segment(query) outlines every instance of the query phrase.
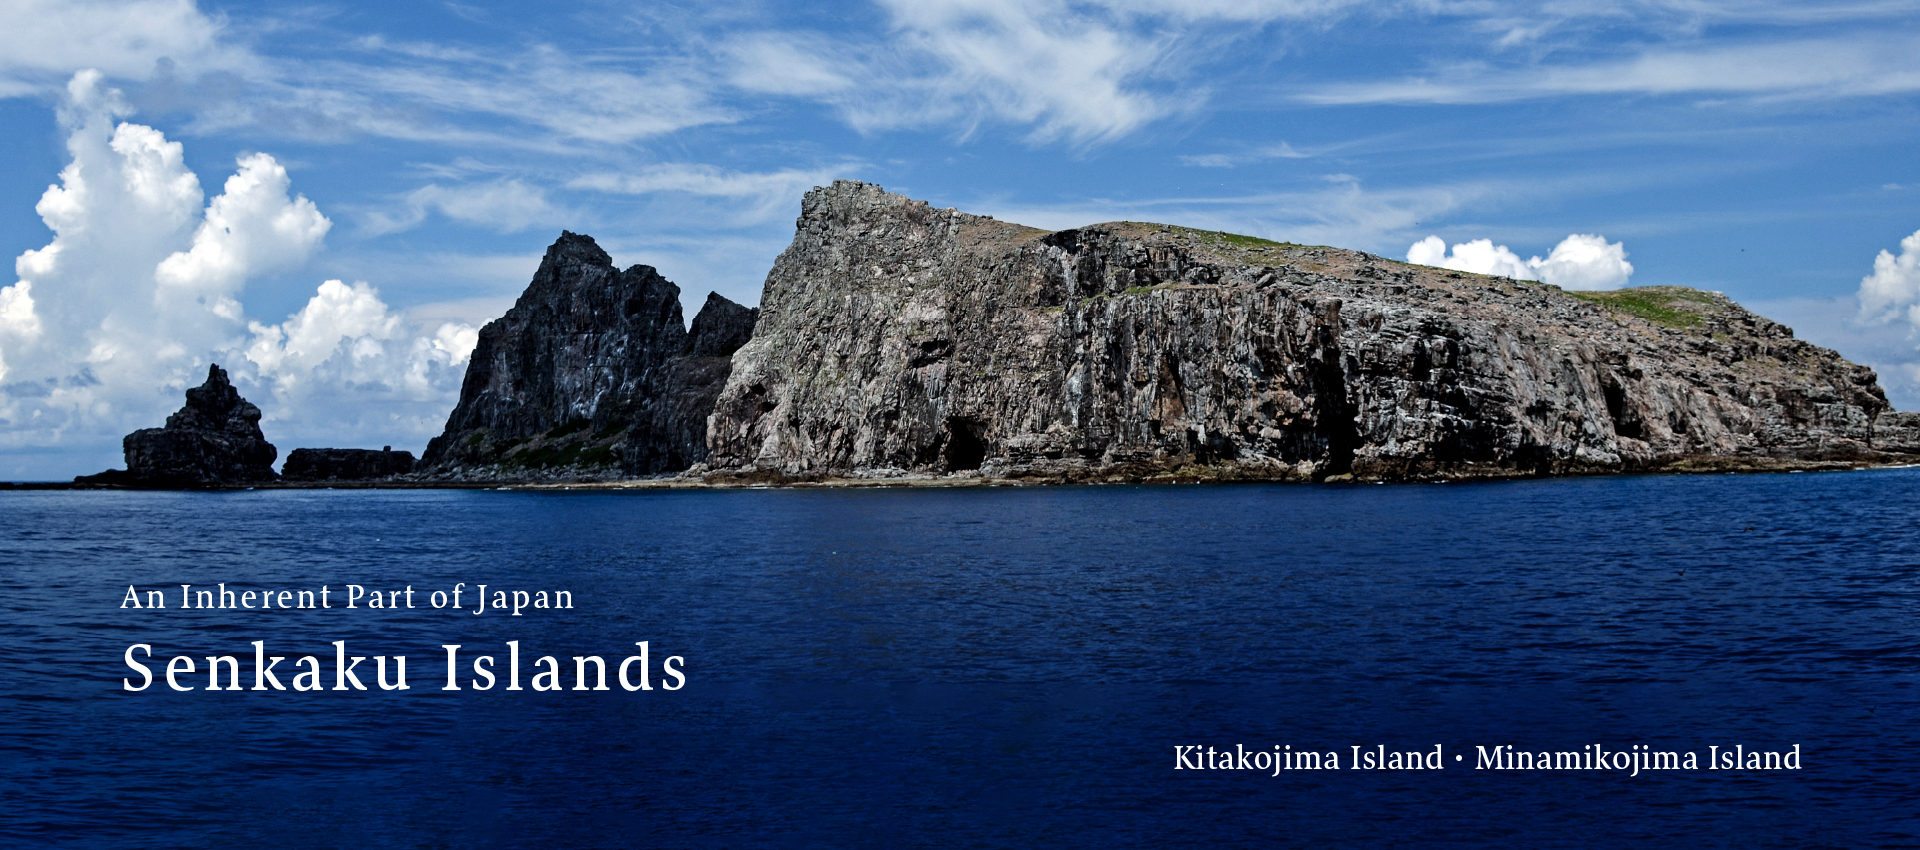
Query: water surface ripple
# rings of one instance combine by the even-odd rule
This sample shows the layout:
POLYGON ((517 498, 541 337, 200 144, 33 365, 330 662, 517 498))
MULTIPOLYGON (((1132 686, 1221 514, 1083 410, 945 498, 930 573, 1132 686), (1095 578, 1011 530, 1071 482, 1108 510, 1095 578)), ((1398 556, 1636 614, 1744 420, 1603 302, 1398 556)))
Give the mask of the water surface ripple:
POLYGON ((624 492, 512 491, 0 492, 0 599, 10 669, 0 679, 2 836, 43 846, 1034 846, 1428 844, 1543 846, 1850 847, 1919 845, 1915 683, 1920 666, 1920 469, 1836 474, 1652 477, 1408 486, 1194 486, 933 490, 624 492), (575 654, 622 658, 644 639, 653 658, 683 656, 690 684, 682 691, 444 691, 443 643, 504 660, 509 640, 520 641, 524 678, 538 656, 557 656, 571 687, 575 654), (170 692, 162 676, 166 657, 238 655, 250 686, 254 640, 276 656, 318 655, 330 687, 336 639, 357 655, 407 655, 410 691, 170 692), (1474 770, 1474 748, 1510 744, 1529 750, 1802 746, 1801 771, 1529 772, 1474 770), (126 585, 172 590, 225 582, 233 589, 416 588, 413 610, 123 610, 126 585), (1443 771, 1175 771, 1174 746, 1350 749, 1446 749, 1443 771), (512 616, 429 609, 425 594, 464 583, 516 589, 573 591, 576 610, 512 616), (155 686, 126 694, 122 654, 135 642, 153 646, 155 686))

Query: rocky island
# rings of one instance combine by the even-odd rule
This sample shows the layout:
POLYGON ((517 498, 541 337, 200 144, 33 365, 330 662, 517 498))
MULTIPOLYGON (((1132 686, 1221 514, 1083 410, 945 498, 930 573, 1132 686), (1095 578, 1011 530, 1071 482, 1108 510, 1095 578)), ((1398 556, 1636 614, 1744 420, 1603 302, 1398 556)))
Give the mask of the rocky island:
POLYGON ((1902 459, 1920 447, 1913 417, 1892 413, 1873 373, 1714 293, 1667 286, 1594 293, 1418 266, 1357 252, 1155 224, 1118 222, 1052 232, 931 206, 860 182, 839 181, 805 196, 795 238, 768 275, 758 314, 713 295, 688 333, 680 325, 677 288, 643 265, 619 272, 589 238, 564 233, 511 313, 483 330, 458 407, 422 462, 444 480, 611 480, 679 472, 678 483, 731 484, 964 479, 1062 482, 1172 480, 1415 480, 1667 470, 1829 468, 1902 459))
POLYGON ((271 468, 278 452, 259 426, 263 411, 240 395, 223 368, 210 363, 207 380, 201 386, 185 390, 186 404, 168 418, 164 427, 144 429, 129 434, 122 440, 126 467, 75 478, 72 487, 87 488, 180 489, 214 489, 260 486, 281 482, 391 482, 414 469, 412 453, 392 451, 390 445, 381 450, 301 448, 290 453, 280 475, 271 468))
POLYGON ((208 488, 271 482, 278 477, 272 468, 278 450, 266 440, 259 424, 263 412, 238 394, 225 370, 213 363, 203 385, 186 390, 186 405, 168 417, 164 427, 138 430, 124 437, 123 448, 127 468, 77 478, 75 483, 156 488, 208 488))
MULTIPOLYGON (((290 455, 281 486, 479 486, 508 483, 620 486, 1009 482, 1434 480, 1627 472, 1847 468, 1920 459, 1920 414, 1892 412, 1874 373, 1715 293, 1668 286, 1591 293, 1399 262, 1365 253, 1158 224, 1117 222, 1051 232, 919 202, 863 182, 839 181, 806 194, 793 243, 773 264, 757 310, 712 294, 688 327, 677 286, 644 264, 620 270, 590 237, 563 231, 512 310, 481 330, 456 407, 417 465, 409 452, 303 448, 290 455)), ((272 483, 275 451, 259 431, 260 414, 215 367, 166 425, 126 437, 128 468, 77 479, 79 486, 214 487, 272 483)))
POLYGON ((379 450, 363 449, 311 448, 294 449, 288 456, 282 468, 282 477, 289 481, 359 481, 385 479, 410 473, 415 469, 415 459, 411 452, 392 450, 390 445, 379 450))
POLYGON ((732 355, 752 335, 758 312, 711 293, 689 330, 683 319, 679 288, 646 265, 617 270, 608 255, 590 238, 565 231, 545 255, 528 288, 504 317, 484 326, 472 354, 459 400, 442 435, 431 440, 421 461, 429 474, 443 480, 604 480, 682 471, 707 458, 706 422, 730 369, 732 355))

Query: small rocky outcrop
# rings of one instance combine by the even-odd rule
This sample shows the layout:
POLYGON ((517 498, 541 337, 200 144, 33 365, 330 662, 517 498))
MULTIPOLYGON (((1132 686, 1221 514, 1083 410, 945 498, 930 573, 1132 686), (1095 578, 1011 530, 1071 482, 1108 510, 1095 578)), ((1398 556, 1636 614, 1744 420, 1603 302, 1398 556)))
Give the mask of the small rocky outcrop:
POLYGON ((420 465, 435 476, 471 479, 600 478, 647 475, 686 469, 706 458, 705 422, 729 370, 730 355, 751 335, 758 312, 712 294, 688 331, 679 302, 680 289, 650 266, 636 265, 621 271, 590 237, 565 231, 549 249, 529 286, 506 315, 482 328, 456 406, 442 435, 431 440, 420 465))
POLYGON ((127 469, 76 478, 76 482, 154 487, 211 487, 272 481, 277 477, 271 466, 278 455, 275 447, 266 441, 259 425, 261 410, 238 394, 224 370, 216 364, 210 366, 206 383, 186 391, 186 405, 169 417, 164 428, 141 429, 123 438, 123 446, 127 469))
POLYGON ((1888 405, 1873 373, 1714 293, 1669 287, 1575 294, 1542 284, 1411 265, 1361 253, 1168 226, 1121 222, 1050 232, 931 206, 858 182, 840 181, 806 195, 794 240, 769 273, 753 337, 735 356, 707 432, 712 479, 781 480, 957 473, 1055 480, 1127 480, 1188 475, 1211 478, 1392 480, 1700 468, 1757 468, 1863 460, 1920 448, 1920 424, 1897 420, 1875 429, 1888 405))
POLYGON ((281 469, 281 477, 287 481, 367 481, 408 474, 414 471, 415 459, 411 452, 404 451, 394 452, 389 445, 380 450, 325 448, 302 448, 291 451, 281 469))

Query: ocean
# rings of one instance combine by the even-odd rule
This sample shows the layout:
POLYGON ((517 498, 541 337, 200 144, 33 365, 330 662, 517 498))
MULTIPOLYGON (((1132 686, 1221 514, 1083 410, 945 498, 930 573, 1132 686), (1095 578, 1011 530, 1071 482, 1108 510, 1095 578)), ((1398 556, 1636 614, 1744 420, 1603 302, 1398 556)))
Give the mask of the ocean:
POLYGON ((1618 477, 1412 485, 1257 485, 641 491, 279 490, 228 492, 0 491, 0 578, 7 670, 0 678, 0 823, 16 847, 876 847, 1193 846, 1858 847, 1919 845, 1920 469, 1844 473, 1618 477), (220 663, 222 690, 209 690, 208 656, 220 663))

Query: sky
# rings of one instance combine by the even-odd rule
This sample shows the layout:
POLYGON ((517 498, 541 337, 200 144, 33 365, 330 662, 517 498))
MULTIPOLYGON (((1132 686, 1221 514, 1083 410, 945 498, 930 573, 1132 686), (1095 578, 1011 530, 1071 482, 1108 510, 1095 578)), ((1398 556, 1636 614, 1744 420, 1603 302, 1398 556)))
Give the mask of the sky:
POLYGON ((1582 288, 1677 285, 1716 290, 1877 371, 1897 409, 1920 409, 1920 1, 1611 0, 1348 2, 1344 0, 908 0, 783 4, 342 2, 231 3, 184 0, 0 0, 0 248, 16 259, 13 281, 0 277, 0 480, 61 480, 121 465, 120 437, 161 423, 214 362, 228 369, 277 447, 424 447, 450 413, 478 328, 506 311, 562 229, 593 235, 619 265, 649 264, 680 286, 688 320, 709 291, 752 305, 809 188, 840 178, 865 180, 934 204, 1052 229, 1116 220, 1171 222, 1582 288))

